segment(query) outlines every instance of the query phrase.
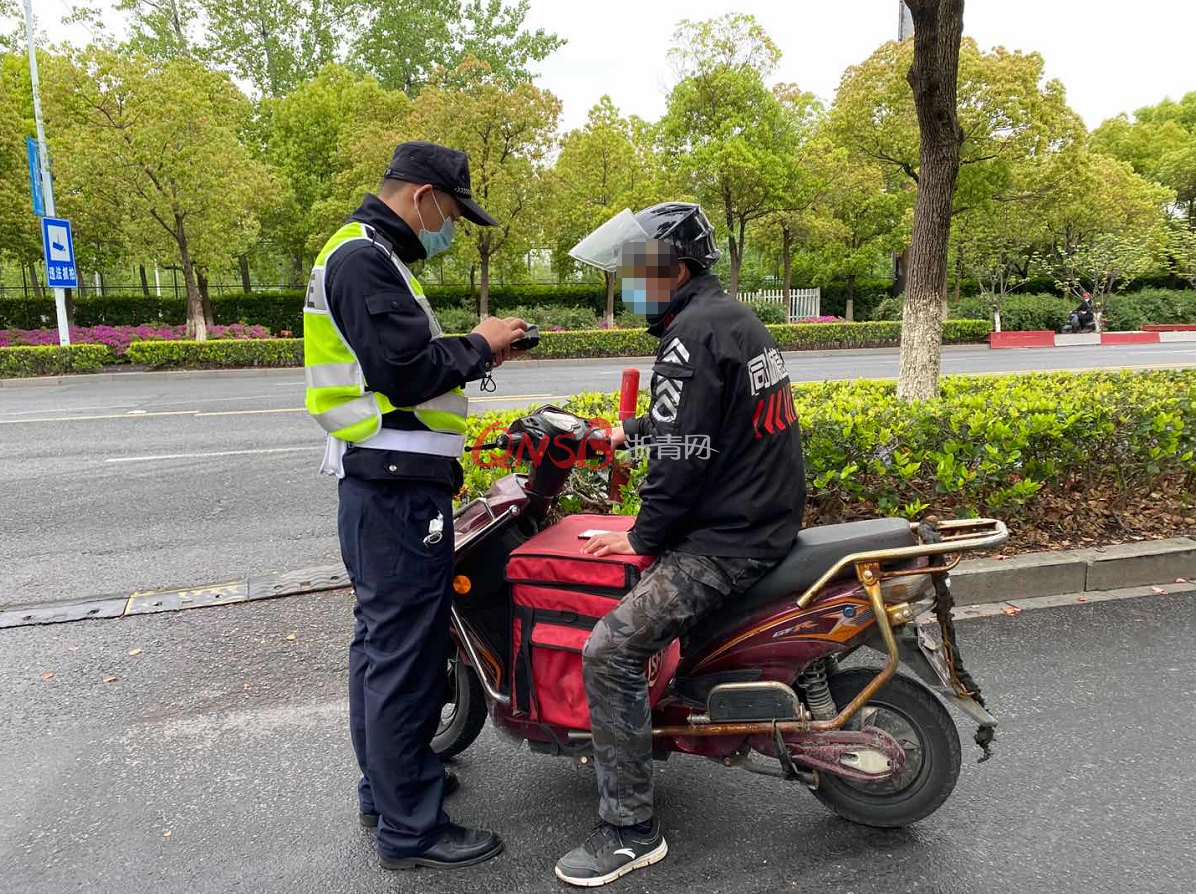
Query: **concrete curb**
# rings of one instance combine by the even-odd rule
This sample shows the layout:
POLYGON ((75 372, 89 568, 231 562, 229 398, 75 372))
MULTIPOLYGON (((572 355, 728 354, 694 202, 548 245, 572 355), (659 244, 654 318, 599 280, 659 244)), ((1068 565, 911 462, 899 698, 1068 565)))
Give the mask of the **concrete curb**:
POLYGON ((1166 330, 1087 333, 1058 333, 1048 330, 1028 330, 1022 331, 992 332, 988 344, 991 349, 1005 349, 1080 346, 1121 346, 1133 344, 1157 344, 1165 342, 1196 342, 1196 331, 1174 331, 1166 330))
POLYGON ((1196 538, 1178 537, 1166 540, 1144 541, 1097 548, 1020 555, 1004 559, 982 559, 963 562, 951 575, 952 590, 959 605, 1007 601, 1011 599, 1043 597, 1173 583, 1178 579, 1196 580, 1196 538))
MULTIPOLYGON (((1196 583, 1196 538, 1182 537, 1097 548, 1021 555, 1002 560, 984 559, 963 562, 950 575, 956 604, 965 612, 969 606, 1000 604, 1018 605, 1018 600, 1080 595, 1156 585, 1169 585, 1181 580, 1196 583)), ((346 588, 350 583, 343 565, 338 564, 267 575, 250 575, 230 581, 194 587, 152 590, 35 604, 0 605, 0 628, 122 617, 220 605, 346 588)))
POLYGON ((67 385, 82 382, 107 381, 176 381, 205 378, 302 376, 303 367, 289 367, 237 368, 204 370, 159 370, 88 373, 54 376, 13 378, 0 378, 0 388, 14 388, 67 385))

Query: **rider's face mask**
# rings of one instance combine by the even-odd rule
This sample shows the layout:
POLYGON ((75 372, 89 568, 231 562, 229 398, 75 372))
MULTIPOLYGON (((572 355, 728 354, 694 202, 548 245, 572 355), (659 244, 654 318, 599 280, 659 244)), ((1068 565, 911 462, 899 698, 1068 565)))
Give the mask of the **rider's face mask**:
POLYGON ((618 273, 621 283, 622 300, 634 313, 646 315, 650 321, 663 315, 672 300, 680 270, 680 264, 674 247, 668 243, 652 240, 626 243, 622 249, 618 273))

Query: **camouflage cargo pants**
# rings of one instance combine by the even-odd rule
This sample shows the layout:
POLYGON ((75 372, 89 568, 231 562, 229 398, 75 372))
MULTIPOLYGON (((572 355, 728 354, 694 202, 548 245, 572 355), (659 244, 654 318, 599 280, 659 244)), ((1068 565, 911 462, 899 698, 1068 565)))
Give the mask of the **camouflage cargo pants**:
POLYGON ((647 661, 711 612, 719 608, 728 597, 741 594, 772 568, 775 561, 732 557, 708 557, 676 552, 663 553, 628 595, 597 624, 583 651, 583 674, 590 711, 595 763, 598 777, 600 818, 616 825, 629 825, 647 820, 653 816, 652 743, 648 684, 645 671, 647 661))

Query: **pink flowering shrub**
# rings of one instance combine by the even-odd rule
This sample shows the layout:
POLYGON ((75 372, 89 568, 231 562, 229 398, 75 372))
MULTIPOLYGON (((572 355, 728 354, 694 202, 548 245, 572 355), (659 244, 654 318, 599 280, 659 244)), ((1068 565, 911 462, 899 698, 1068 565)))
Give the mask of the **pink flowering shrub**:
MULTIPOLYGON (((75 344, 106 344, 116 355, 124 355, 131 342, 178 340, 185 338, 185 325, 142 324, 138 326, 115 326, 71 327, 70 332, 71 342, 75 344)), ((0 333, 0 347, 58 345, 58 329, 37 329, 33 330, 3 329, 0 333)), ((263 339, 271 337, 269 330, 262 326, 236 323, 228 325, 215 325, 208 328, 208 337, 214 339, 263 339)))

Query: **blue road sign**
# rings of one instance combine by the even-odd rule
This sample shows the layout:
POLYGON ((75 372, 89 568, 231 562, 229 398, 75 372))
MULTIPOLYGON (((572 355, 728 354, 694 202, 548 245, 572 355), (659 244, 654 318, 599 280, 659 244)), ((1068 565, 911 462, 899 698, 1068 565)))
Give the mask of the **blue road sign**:
POLYGON ((48 285, 53 288, 78 288, 78 282, 70 223, 67 219, 42 217, 43 243, 48 285))
POLYGON ((42 186, 40 153, 37 142, 31 137, 26 137, 27 154, 31 189, 32 204, 35 215, 39 217, 45 217, 45 209, 42 186))

